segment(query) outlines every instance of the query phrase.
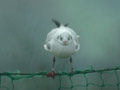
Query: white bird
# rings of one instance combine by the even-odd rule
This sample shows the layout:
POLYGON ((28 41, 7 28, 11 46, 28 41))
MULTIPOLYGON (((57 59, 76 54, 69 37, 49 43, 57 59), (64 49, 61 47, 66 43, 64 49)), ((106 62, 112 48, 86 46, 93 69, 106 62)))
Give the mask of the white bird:
POLYGON ((75 31, 67 26, 69 24, 65 24, 65 25, 59 23, 58 21, 54 20, 53 21, 57 26, 57 28, 53 29, 47 34, 46 43, 45 45, 44 43, 44 46, 45 50, 49 52, 54 55, 53 62, 53 66, 51 74, 50 72, 48 76, 50 76, 54 78, 55 74, 54 72, 55 56, 61 58, 70 58, 71 68, 71 73, 73 72, 72 61, 72 55, 79 51, 80 47, 80 45, 78 41, 79 35, 77 35, 75 31))

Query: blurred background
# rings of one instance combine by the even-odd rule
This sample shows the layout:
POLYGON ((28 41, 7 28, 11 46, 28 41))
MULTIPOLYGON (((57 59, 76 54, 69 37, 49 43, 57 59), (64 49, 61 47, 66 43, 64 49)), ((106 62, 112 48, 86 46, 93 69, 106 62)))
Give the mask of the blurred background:
MULTIPOLYGON (((74 70, 83 70, 90 69, 92 65, 93 69, 99 69, 110 68, 120 66, 120 0, 0 0, 0 72, 15 72, 18 70, 21 72, 38 72, 47 71, 47 72, 51 71, 52 65, 52 60, 53 56, 44 50, 43 45, 44 45, 47 33, 52 29, 57 27, 51 21, 52 17, 53 18, 59 21, 64 24, 69 23, 69 27, 70 27, 81 36, 79 40, 81 47, 79 52, 73 56, 73 64, 74 70)), ((16 90, 55 90, 58 85, 58 81, 46 78, 38 79, 25 80, 16 82, 16 90)), ((69 60, 64 60, 56 59, 55 71, 58 72, 64 71, 66 72, 70 72, 69 60)), ((5 83, 9 82, 6 78, 5 83)), ((96 90, 98 89, 93 89, 96 90)), ((115 89, 110 89, 113 90, 115 89)))

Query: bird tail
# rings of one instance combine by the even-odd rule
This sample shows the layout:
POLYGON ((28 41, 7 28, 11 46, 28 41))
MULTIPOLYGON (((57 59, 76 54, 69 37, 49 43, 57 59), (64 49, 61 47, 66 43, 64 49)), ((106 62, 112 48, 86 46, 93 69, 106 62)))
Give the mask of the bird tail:
POLYGON ((54 19, 51 20, 55 23, 55 25, 58 27, 60 27, 61 23, 54 19))
MULTIPOLYGON (((59 27, 62 25, 59 21, 58 21, 54 19, 52 19, 52 20, 58 28, 59 27)), ((64 24, 65 28, 66 27, 70 24, 64 24)))

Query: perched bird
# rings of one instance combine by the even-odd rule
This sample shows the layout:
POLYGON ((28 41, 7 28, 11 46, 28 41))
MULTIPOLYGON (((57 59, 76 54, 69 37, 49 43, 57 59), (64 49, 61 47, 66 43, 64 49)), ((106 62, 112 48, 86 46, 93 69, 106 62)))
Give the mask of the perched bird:
POLYGON ((64 24, 61 24, 57 21, 55 20, 51 20, 56 24, 57 28, 53 29, 47 34, 46 43, 44 45, 45 50, 49 52, 54 55, 53 59, 53 63, 52 72, 47 75, 50 76, 54 78, 55 74, 54 69, 55 61, 55 57, 58 57, 62 59, 63 58, 70 58, 71 72, 71 73, 73 72, 72 61, 72 55, 76 53, 78 50, 79 52, 80 46, 80 45, 78 41, 79 35, 77 35, 75 31, 72 31, 74 30, 70 28, 69 29, 68 24, 62 25, 64 24))

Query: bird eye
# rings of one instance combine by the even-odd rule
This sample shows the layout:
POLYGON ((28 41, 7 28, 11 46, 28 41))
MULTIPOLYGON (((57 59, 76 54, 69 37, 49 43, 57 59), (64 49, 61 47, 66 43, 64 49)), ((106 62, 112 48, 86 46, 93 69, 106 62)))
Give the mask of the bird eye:
POLYGON ((60 40, 63 40, 62 36, 61 38, 60 36, 60 40))
POLYGON ((72 39, 72 36, 70 36, 69 35, 68 40, 72 39))
POLYGON ((68 40, 70 40, 70 37, 68 37, 68 40))

